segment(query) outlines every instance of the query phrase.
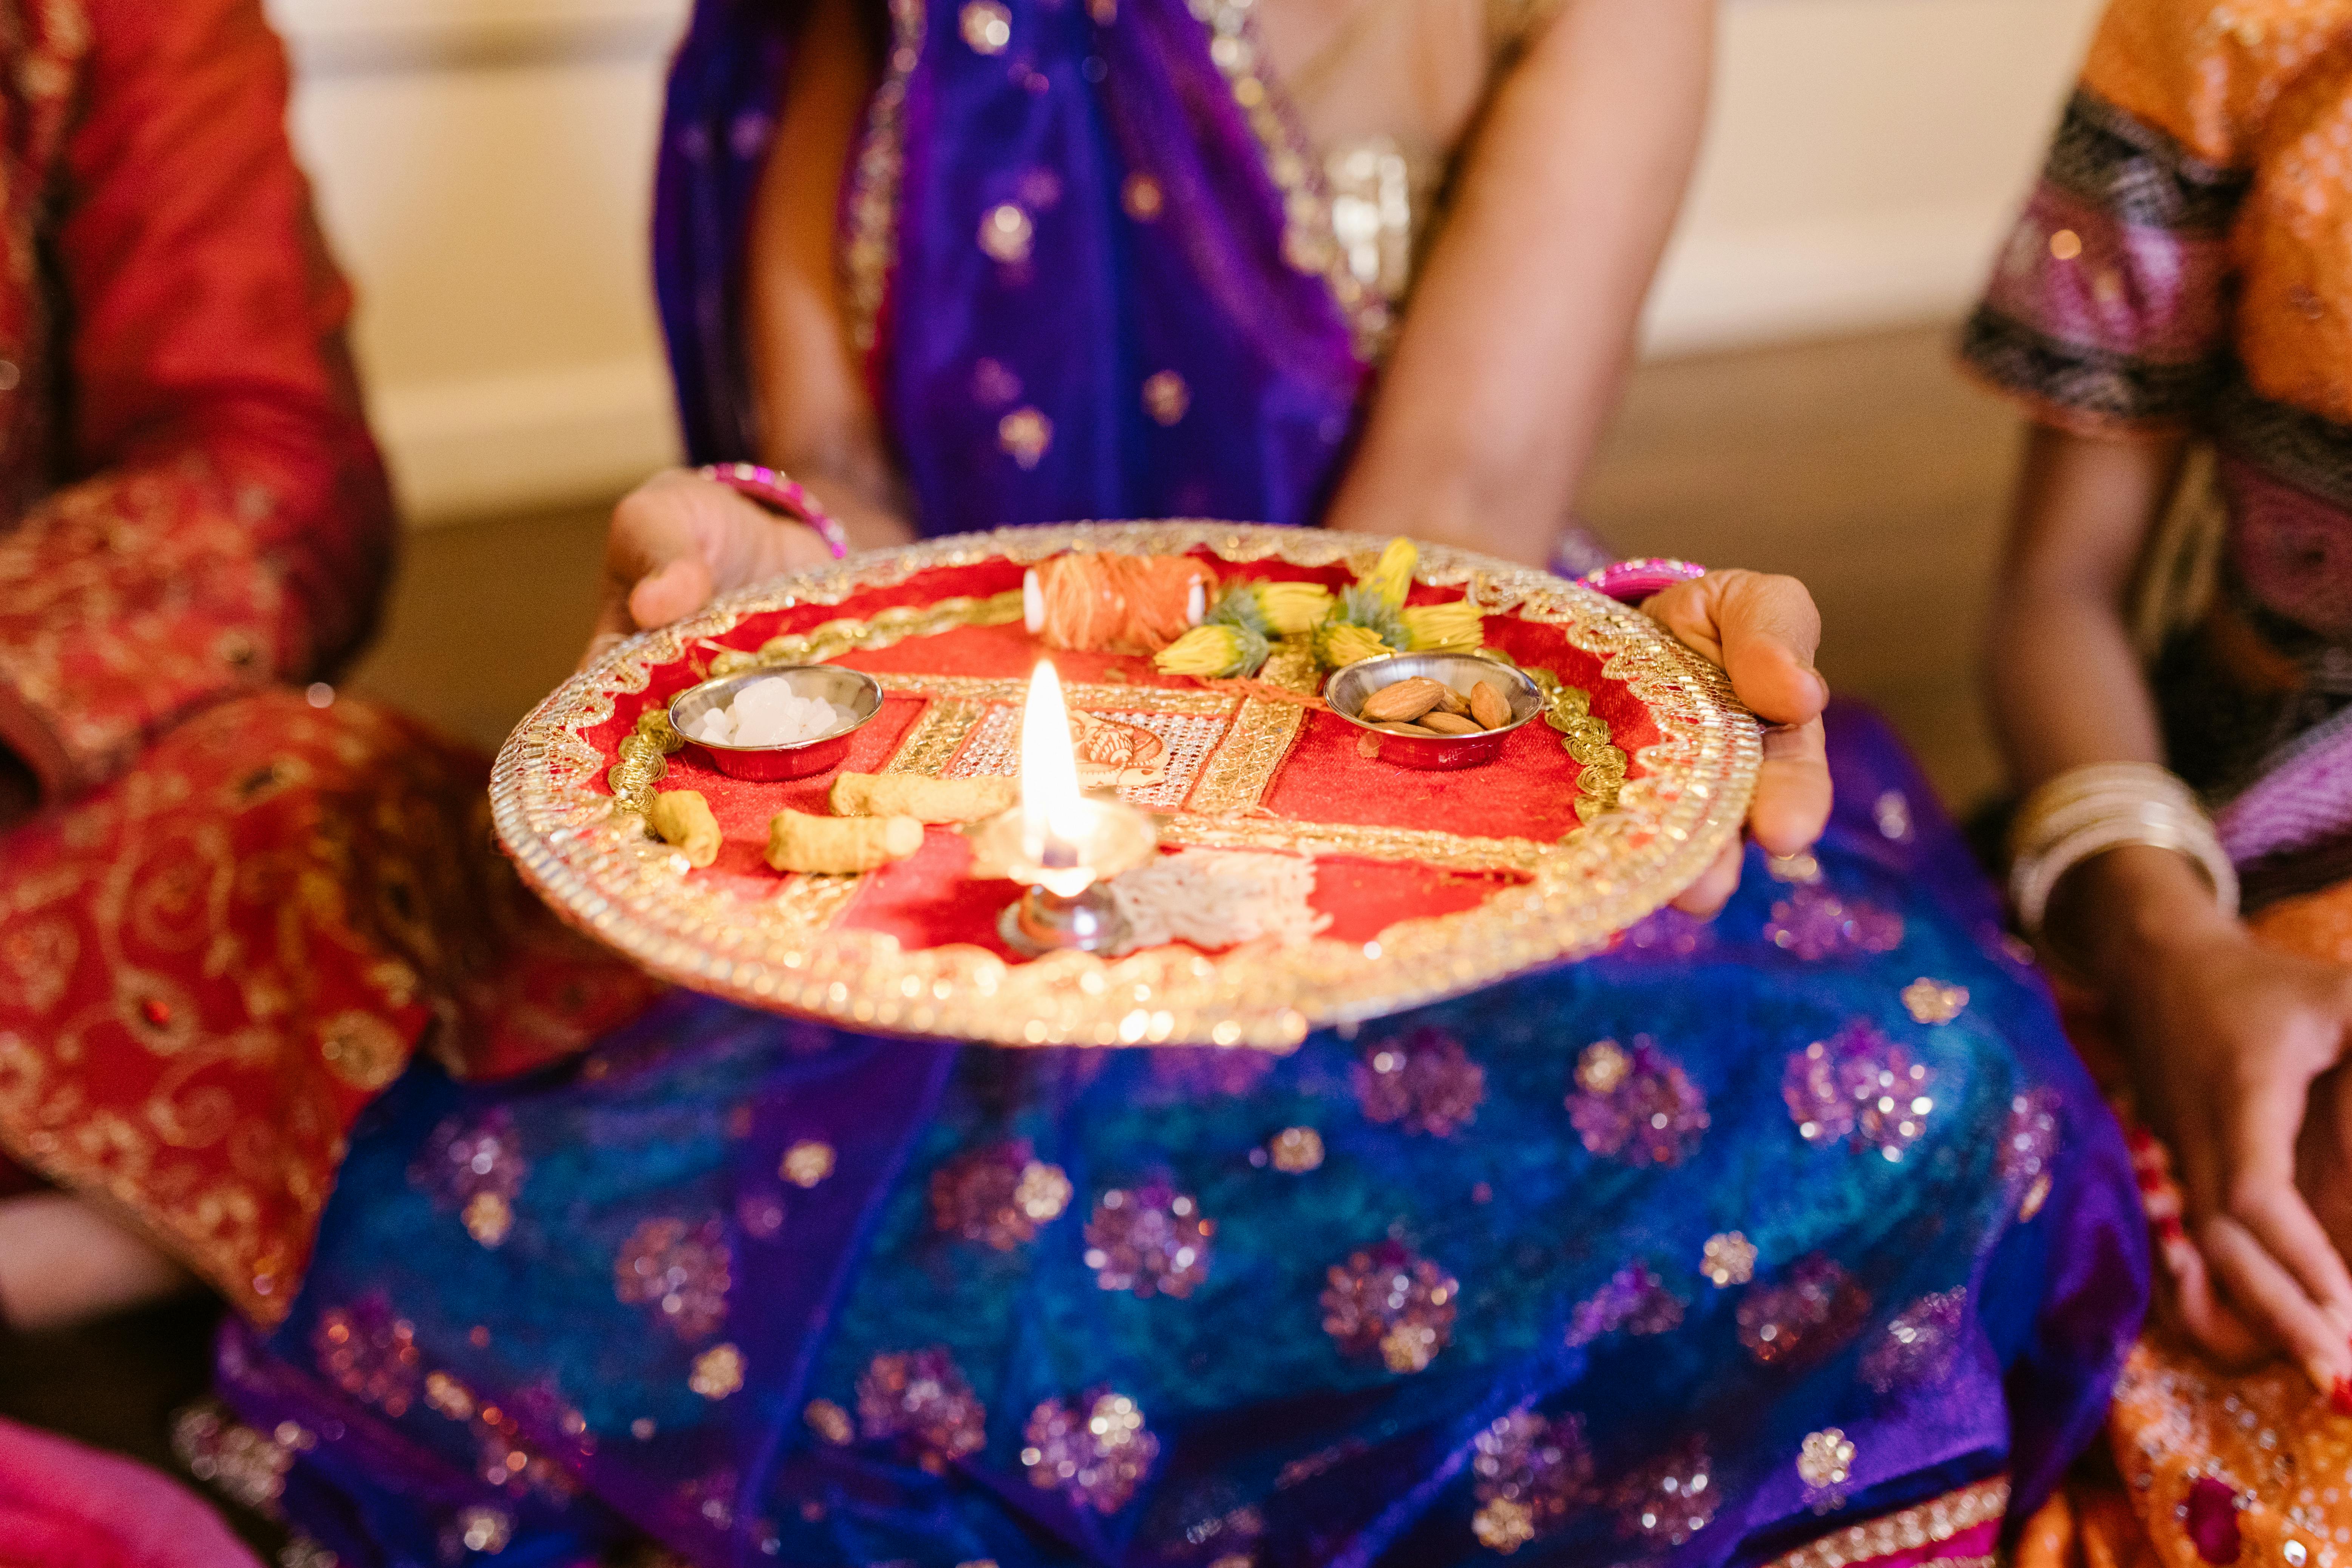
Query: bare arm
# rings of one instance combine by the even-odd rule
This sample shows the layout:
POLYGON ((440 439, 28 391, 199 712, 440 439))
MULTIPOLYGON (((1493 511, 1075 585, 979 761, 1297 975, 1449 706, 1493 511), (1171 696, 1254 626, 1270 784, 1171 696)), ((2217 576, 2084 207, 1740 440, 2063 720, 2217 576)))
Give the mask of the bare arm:
POLYGON ((846 333, 835 250, 841 184, 877 68, 846 0, 816 0, 789 74, 774 142, 751 224, 747 303, 750 358, 759 405, 761 459, 806 484, 842 522, 858 549, 905 543, 914 538, 877 420, 846 333))
POLYGON ((2029 434, 1990 631, 1988 663, 1995 723, 2020 786, 2029 789, 2071 767, 2097 761, 2163 761, 2155 709, 2126 627, 2126 601, 2138 558, 2173 494, 2186 447, 2181 440, 2103 440, 2036 425, 2029 434))
POLYGON ((1538 563, 1566 519, 1631 359, 1639 313, 1687 184, 1702 131, 1710 75, 1715 7, 1708 0, 1570 0, 1499 88, 1467 151, 1455 203, 1426 263, 1375 400, 1363 442, 1325 521, 1331 527, 1413 534, 1538 563))
MULTIPOLYGON (((877 68, 847 0, 816 0, 785 83, 780 119, 751 224, 746 310, 749 355, 759 409, 760 458, 802 483, 860 551, 908 543, 915 535, 848 336, 833 248, 841 184, 877 68)), ((618 504, 608 537, 602 601, 585 658, 592 659, 624 636, 691 615, 719 591, 823 562, 827 550, 814 532, 689 471, 658 473, 618 504)))
MULTIPOLYGON (((1372 406, 1364 438, 1325 520, 1328 527, 1436 539, 1530 563, 1543 562, 1570 510, 1630 363, 1640 311, 1692 171, 1704 120, 1712 61, 1714 6, 1708 0, 1570 0, 1503 82, 1471 140, 1454 206, 1433 247, 1372 406)), ((1811 596, 1795 581, 1733 571, 1661 595, 1649 607, 1680 639, 1728 668, 1739 694, 1761 715, 1791 728, 1775 738, 1749 819, 1757 837, 1774 853, 1794 853, 1820 836, 1832 800, 1819 718, 1828 691, 1811 666, 1821 631, 1811 596)), ((1700 913, 1721 906, 1739 879, 1737 845, 1679 902, 1700 913)))
MULTIPOLYGON (((2100 856, 2068 876, 2052 916, 2053 934, 2083 957, 2128 1054, 2143 1106, 2179 1158, 2188 1237, 2163 1248, 2181 1322, 2212 1351, 2238 1359, 2276 1343, 2293 1352, 2322 1390, 2352 1373, 2352 1279, 2295 1184, 2294 1152, 2315 1081, 2341 1058, 2352 1013, 2352 974, 2255 943, 2241 922, 2223 914, 2190 861, 2168 850, 2132 847, 2100 856)), ((1999 588, 1988 660, 2000 731, 2020 782, 2029 787, 2084 763, 2164 760, 2153 700, 2129 641, 2124 604, 2139 554, 2177 486, 2184 447, 2178 441, 2105 440, 2038 427, 2030 438, 1999 588)))

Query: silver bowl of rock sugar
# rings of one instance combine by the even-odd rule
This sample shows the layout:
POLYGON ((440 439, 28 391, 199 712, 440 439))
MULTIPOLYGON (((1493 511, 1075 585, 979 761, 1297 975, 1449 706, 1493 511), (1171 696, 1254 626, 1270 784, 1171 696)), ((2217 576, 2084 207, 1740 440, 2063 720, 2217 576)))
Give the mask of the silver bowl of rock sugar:
POLYGON ((778 666, 707 680, 678 694, 668 705, 668 719, 680 736, 704 752, 719 772, 736 778, 764 782, 799 779, 827 772, 845 760, 853 734, 879 712, 883 696, 879 683, 862 672, 832 665, 778 666))

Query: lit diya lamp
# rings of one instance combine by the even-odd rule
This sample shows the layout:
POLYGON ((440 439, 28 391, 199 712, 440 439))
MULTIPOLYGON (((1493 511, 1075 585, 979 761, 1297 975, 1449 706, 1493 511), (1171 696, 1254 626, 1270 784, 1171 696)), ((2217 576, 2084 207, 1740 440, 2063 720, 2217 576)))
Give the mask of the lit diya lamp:
POLYGON ((1056 951, 1112 952, 1125 944, 1125 926, 1105 885, 1111 878, 1149 861, 1156 851, 1156 833, 1150 816, 1114 797, 1091 796, 1081 791, 1070 719, 1056 671, 1049 659, 1035 668, 1023 719, 1019 806, 972 829, 976 876, 1001 876, 1027 885, 1024 895, 1003 912, 998 928, 1008 946, 1031 958, 1056 951))

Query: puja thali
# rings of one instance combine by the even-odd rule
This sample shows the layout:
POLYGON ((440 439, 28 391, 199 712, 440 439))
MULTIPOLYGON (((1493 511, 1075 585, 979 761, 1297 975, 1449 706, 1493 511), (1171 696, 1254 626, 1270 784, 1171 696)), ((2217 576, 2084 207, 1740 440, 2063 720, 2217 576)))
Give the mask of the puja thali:
POLYGON ((1759 731, 1717 670, 1637 611, 1553 575, 1456 550, 1423 546, 1410 578, 1411 603, 1475 605, 1487 658, 1538 684, 1549 711, 1505 735, 1491 763, 1459 772, 1417 772, 1380 763, 1379 738, 1318 700, 1326 679, 1310 638, 1281 638, 1251 680, 1165 675, 1150 658, 1110 652, 1054 651, 1077 752, 1097 784, 1154 818, 1161 852, 1261 851, 1310 862, 1315 934, 1213 948, 1173 941, 1112 957, 1067 951, 1027 959, 999 937, 998 917, 1020 889, 974 873, 971 842, 954 827, 930 826, 909 857, 856 875, 779 873, 761 856, 772 816, 824 810, 825 777, 764 781, 727 776, 668 723, 670 700, 710 679, 770 666, 840 665, 879 683, 883 708, 853 734, 844 769, 954 778, 1017 773, 1027 680, 1045 649, 1024 624, 1024 574, 1067 552, 1198 558, 1218 580, 1345 584, 1368 572, 1385 542, 1360 535, 1214 521, 1065 524, 942 539, 807 570, 724 598, 697 616, 621 644, 542 700, 501 749, 491 783, 496 832, 527 883, 573 924, 658 975, 750 1006, 884 1033, 1025 1046, 1210 1045, 1286 1049, 1317 1027, 1371 1018, 1598 951, 1692 883, 1739 831, 1761 759, 1759 731), (724 835, 714 862, 698 867, 646 827, 656 790, 703 794, 724 835))

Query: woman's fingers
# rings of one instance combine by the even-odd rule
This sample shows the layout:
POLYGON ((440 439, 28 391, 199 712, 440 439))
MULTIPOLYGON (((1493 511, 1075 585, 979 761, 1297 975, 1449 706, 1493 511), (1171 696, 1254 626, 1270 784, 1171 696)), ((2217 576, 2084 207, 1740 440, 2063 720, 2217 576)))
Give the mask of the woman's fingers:
MULTIPOLYGON (((692 476, 675 472, 657 475, 623 499, 615 507, 608 534, 603 581, 590 658, 614 640, 661 622, 639 619, 633 603, 640 587, 677 563, 701 561, 707 582, 706 542, 697 524, 694 488, 716 488, 692 476)), ((681 584, 662 597, 673 602, 685 598, 691 584, 681 584)), ((681 614, 698 606, 688 605, 681 614)))
POLYGON ((2159 1295, 2159 1304, 2168 1304, 2179 1327, 2209 1355, 2225 1369, 2246 1371, 2272 1356, 2273 1345, 2252 1329, 2221 1297, 2198 1245, 2184 1234, 2176 1233, 2158 1241, 2159 1257, 2173 1282, 2173 1290, 2159 1295))
POLYGON ((1820 638, 1820 618, 1808 591, 1794 578, 1731 569, 1669 588, 1649 600, 1643 608, 1687 647, 1724 667, 1742 701, 1771 725, 1765 736, 1766 755, 1748 818, 1754 836, 1774 855, 1794 855, 1816 842, 1826 827, 1832 795, 1821 717, 1828 698, 1828 686, 1812 665, 1820 638))
POLYGON ((1769 723, 1801 724, 1819 716, 1828 701, 1828 685, 1813 666, 1821 634, 1819 613, 1803 584, 1790 577, 1730 569, 1669 588, 1647 602, 1643 608, 1688 647, 1725 668, 1740 700, 1769 723))
POLYGON ((2196 1240, 2231 1300, 2291 1354, 2323 1392, 2332 1391, 2338 1380, 2352 1376, 2352 1348, 2331 1317, 2310 1299, 2296 1278, 2251 1231, 2228 1214, 2210 1216, 2199 1228, 2196 1240))
POLYGON ((2294 1150, 2310 1094, 2310 1085, 2297 1075, 2273 1072, 2245 1089, 2224 1132, 2231 1179, 2222 1196, 2226 1214, 2290 1274, 2305 1297, 2331 1321, 2348 1374, 2352 1370, 2352 1277, 2315 1214, 2294 1186, 2294 1150))
MULTIPOLYGON (((2293 1355, 2324 1393, 2352 1374, 2352 1278, 2294 1184, 2294 1152, 2310 1084, 2304 1074, 2273 1069, 2239 1081, 2234 1091, 2189 1111, 2184 1132, 2196 1129, 2203 1135, 2183 1140, 2180 1150, 2192 1237, 2221 1292, 2251 1329, 2293 1355)), ((2220 1304, 2199 1299, 2190 1271, 2175 1268, 2182 1279, 2182 1315, 2201 1341, 2223 1338, 2220 1304)))
POLYGON ((1726 846, 1703 875, 1674 900, 1674 907, 1693 915, 1706 919, 1719 911, 1737 889, 1741 875, 1743 846, 1738 839, 1726 846))
POLYGON ((716 584, 711 566, 697 553, 674 558, 639 579, 629 592, 626 602, 629 616, 638 629, 663 626, 694 613, 710 601, 716 584))
POLYGON ((715 596, 782 572, 830 559, 830 551, 814 531, 773 514, 733 489, 683 470, 656 475, 617 504, 608 536, 604 577, 593 637, 583 665, 622 637, 693 615, 715 596))
POLYGON ((1769 727, 1763 736, 1764 757, 1749 814, 1750 829, 1758 841, 1773 856, 1792 856, 1814 844, 1825 830, 1832 803, 1832 784, 1826 759, 1823 721, 1817 717, 1800 725, 1769 727))

